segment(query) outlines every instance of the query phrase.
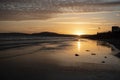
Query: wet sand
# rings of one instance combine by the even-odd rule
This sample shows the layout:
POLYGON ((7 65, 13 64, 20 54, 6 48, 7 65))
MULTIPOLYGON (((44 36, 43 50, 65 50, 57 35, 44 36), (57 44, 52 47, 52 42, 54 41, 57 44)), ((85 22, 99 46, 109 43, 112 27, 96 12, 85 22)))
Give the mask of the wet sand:
POLYGON ((114 46, 120 50, 120 40, 118 39, 101 39, 104 41, 109 42, 109 43, 114 45, 114 46))
MULTIPOLYGON (((0 77, 1 77, 1 80, 120 80, 120 66, 119 65, 117 65, 116 64, 114 65, 114 64, 102 63, 102 61, 100 60, 100 63, 88 63, 88 62, 75 62, 73 60, 74 64, 71 64, 71 65, 66 65, 66 62, 63 60, 64 62, 63 62, 65 65, 60 65, 60 63, 59 62, 57 62, 57 60, 54 59, 52 59, 54 57, 50 58, 50 55, 48 55, 49 54, 52 53, 50 51, 52 49, 53 50, 53 48, 50 48, 50 50, 48 50, 49 48, 47 48, 45 49, 45 46, 43 52, 44 52, 44 50, 46 51, 46 49, 48 50, 48 53, 46 53, 46 54, 44 53, 45 55, 43 55, 42 51, 38 45, 37 47, 35 46, 35 48, 31 47, 30 48, 28 47, 28 48, 25 48, 24 47, 20 49, 20 48, 19 49, 11 50, 11 55, 13 53, 13 54, 17 54, 17 53, 14 52, 19 52, 18 54, 19 55, 14 57, 13 55, 11 58, 7 58, 5 57, 5 59, 0 59, 0 77), (29 53, 29 54, 23 54, 23 53, 26 53, 23 51, 22 50, 25 49, 25 51, 27 51, 27 53, 29 53), (47 54, 49 58, 47 58, 45 59, 45 57, 47 57, 47 54), (33 54, 34 52, 35 54, 33 54), (32 54, 31 51, 32 51, 32 54), (19 54, 22 53, 22 54, 19 54)), ((66 54, 68 56, 72 55, 72 57, 70 57, 70 58, 66 57, 64 58, 71 59, 73 57, 73 58, 75 57, 75 58, 83 58, 81 56, 83 56, 81 54, 79 56, 75 56, 75 53, 71 54, 70 52, 69 55, 68 54, 66 54)), ((84 50, 85 52, 86 53, 87 50, 87 53, 90 53, 89 56, 90 59, 91 59, 98 56, 98 54, 97 55, 91 55, 91 51, 90 51, 86 49, 84 50)), ((102 60, 105 60, 105 56, 102 56, 102 60)), ((60 60, 62 60, 63 58, 60 57, 60 60)), ((56 56, 55 57, 59 58, 58 55, 56 56)), ((8 50, 9 53, 10 54, 10 50, 8 50)), ((65 55, 61 56, 64 57, 65 55)), ((52 47, 49 45, 49 47, 52 47)), ((82 60, 82 59, 79 60, 79 61, 82 60)), ((62 54, 61 52, 60 54, 62 54)), ((63 54, 65 54, 64 52, 63 54)), ((55 55, 54 53, 53 55, 55 55)), ((110 60, 112 60, 111 58, 110 60)))
POLYGON ((0 74, 2 79, 0 80, 119 80, 120 78, 120 68, 119 68, 120 66, 108 65, 102 64, 86 63, 75 63, 79 66, 61 66, 57 64, 55 64, 52 62, 44 61, 44 63, 40 62, 41 61, 37 62, 23 61, 14 61, 14 59, 12 60, 4 60, 0 61, 0 74))
MULTIPOLYGON (((120 58, 120 41, 119 39, 100 39, 100 41, 104 41, 109 43, 113 45, 115 48, 119 50, 119 52, 116 54, 114 55, 120 58)), ((114 49, 113 48, 113 50, 114 50, 114 49)))

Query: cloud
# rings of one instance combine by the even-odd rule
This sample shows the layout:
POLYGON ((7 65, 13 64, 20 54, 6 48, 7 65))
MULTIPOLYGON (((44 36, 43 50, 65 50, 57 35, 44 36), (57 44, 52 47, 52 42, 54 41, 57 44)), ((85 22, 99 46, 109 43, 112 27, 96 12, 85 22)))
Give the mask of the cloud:
POLYGON ((117 15, 119 18, 120 14, 120 13, 116 13, 116 17, 117 15))
POLYGON ((54 22, 52 23, 61 24, 98 24, 100 23, 96 23, 84 22, 71 22, 63 21, 65 22, 60 21, 62 22, 54 22))
POLYGON ((80 13, 85 12, 83 13, 89 12, 93 12, 110 11, 120 11, 120 1, 118 0, 0 0, 0 18, 1 16, 0 20, 33 20, 35 19, 44 20, 48 19, 53 18, 57 15, 55 14, 70 13, 80 13))

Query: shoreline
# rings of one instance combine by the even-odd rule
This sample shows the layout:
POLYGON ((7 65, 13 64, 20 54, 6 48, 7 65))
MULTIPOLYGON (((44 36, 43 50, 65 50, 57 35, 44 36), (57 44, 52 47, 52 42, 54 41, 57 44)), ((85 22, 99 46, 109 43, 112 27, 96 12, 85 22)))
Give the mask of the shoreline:
POLYGON ((112 47, 114 48, 113 51, 114 49, 118 51, 117 54, 113 55, 116 56, 119 58, 120 58, 120 40, 118 39, 100 39, 100 41, 104 41, 110 43, 108 44, 114 45, 112 47))
MULTIPOLYGON (((116 57, 120 58, 120 40, 118 39, 99 39, 86 37, 85 39, 95 40, 102 41, 109 43, 114 49, 112 50, 116 49, 115 50, 117 49, 118 52, 113 56, 118 56, 116 57)), ((83 38, 84 38, 84 37, 83 36, 83 38)))

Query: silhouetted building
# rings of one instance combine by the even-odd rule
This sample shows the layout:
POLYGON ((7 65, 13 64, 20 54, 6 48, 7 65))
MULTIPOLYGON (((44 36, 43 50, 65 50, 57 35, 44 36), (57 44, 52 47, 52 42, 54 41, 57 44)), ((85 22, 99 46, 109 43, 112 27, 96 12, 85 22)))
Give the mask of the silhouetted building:
POLYGON ((120 31, 120 27, 118 26, 112 26, 112 32, 115 32, 120 31))

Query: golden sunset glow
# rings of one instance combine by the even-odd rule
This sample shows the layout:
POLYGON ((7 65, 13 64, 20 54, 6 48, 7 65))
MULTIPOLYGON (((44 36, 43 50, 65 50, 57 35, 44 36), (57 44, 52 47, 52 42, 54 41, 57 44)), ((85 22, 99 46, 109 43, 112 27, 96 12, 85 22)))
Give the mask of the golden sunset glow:
MULTIPOLYGON (((72 0, 74 1, 68 0, 55 0, 56 1, 48 0, 37 0, 39 2, 36 2, 36 0, 31 1, 28 3, 24 2, 24 0, 20 2, 18 1, 19 4, 14 3, 14 1, 10 1, 6 2, 6 0, 3 5, 3 1, 0 6, 1 6, 2 13, 0 13, 2 15, 0 19, 0 31, 1 33, 8 32, 13 32, 32 33, 37 33, 44 32, 44 31, 60 33, 65 34, 73 34, 77 35, 90 34, 96 34, 98 31, 98 27, 100 27, 99 33, 100 32, 110 31, 111 27, 111 26, 118 25, 119 27, 120 23, 120 19, 119 17, 120 15, 120 10, 119 12, 120 7, 116 6, 115 7, 114 0, 113 2, 114 5, 111 5, 113 7, 108 7, 109 5, 107 5, 107 4, 103 6, 101 3, 95 0, 94 0, 91 2, 91 0, 87 1, 91 3, 89 5, 86 5, 86 0, 84 4, 84 0, 72 0), (76 3, 79 4, 83 3, 82 7, 81 5, 76 5, 76 3), (7 6, 5 5, 18 5, 16 6, 7 6), (62 6, 64 5, 64 1, 66 1, 65 2, 67 6, 62 6), (93 1, 96 5, 92 5, 93 1), (21 7, 24 6, 24 8, 21 7), (40 5, 43 4, 45 5, 40 5), (11 11, 8 10, 10 9, 11 11), (33 5, 34 3, 34 7, 33 5), (20 13, 19 11, 20 9, 20 13), (4 7, 5 6, 7 7, 4 7), (88 7, 89 6, 91 7, 88 7)), ((111 1, 112 3, 112 0, 107 1, 107 0, 105 2, 106 3, 110 3, 108 2, 111 1)), ((104 3, 104 1, 105 0, 102 0, 102 3, 104 3)), ((115 0, 116 1, 118 0, 115 0)))
MULTIPOLYGON (((105 20, 100 18, 99 16, 103 15, 103 14, 103 13, 96 13, 84 14, 76 14, 78 13, 70 14, 71 13, 67 14, 57 15, 57 17, 53 19, 43 20, 31 20, 15 21, 0 21, 0 26, 1 24, 0 31, 1 32, 14 32, 31 33, 37 33, 46 31, 50 32, 54 32, 62 34, 69 34, 80 35, 78 36, 85 34, 96 34, 98 32, 98 27, 102 27, 101 28, 99 31, 100 32, 109 31, 111 30, 111 26, 115 23, 110 23, 110 24, 105 21, 105 20), (102 25, 100 24, 105 23, 102 25)), ((109 13, 111 16, 112 14, 113 13, 109 13)), ((107 13, 105 13, 104 14, 105 14, 109 14, 107 13)))
POLYGON ((79 35, 78 36, 86 34, 83 32, 76 32, 75 35, 79 35))
POLYGON ((82 80, 120 80, 120 0, 0 0, 0 69, 1 77, 5 80, 18 80, 16 79, 25 80, 82 80))

